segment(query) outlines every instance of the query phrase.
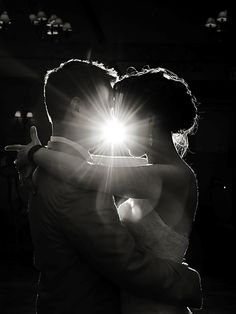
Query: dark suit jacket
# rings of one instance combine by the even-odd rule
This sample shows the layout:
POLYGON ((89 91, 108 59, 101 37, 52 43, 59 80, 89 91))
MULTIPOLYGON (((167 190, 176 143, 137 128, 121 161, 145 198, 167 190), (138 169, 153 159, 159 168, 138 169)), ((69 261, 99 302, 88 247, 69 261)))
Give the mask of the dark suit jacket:
MULTIPOLYGON (((42 169, 37 169, 35 174, 36 194, 31 197, 29 204, 29 215, 32 238, 35 250, 35 266, 40 271, 39 290, 37 302, 37 314, 71 314, 75 313, 96 314, 120 313, 119 286, 140 295, 148 296, 157 300, 197 307, 201 306, 201 291, 198 273, 184 266, 169 261, 158 259, 146 252, 139 250, 135 245, 134 239, 120 223, 113 199, 111 195, 76 188, 56 179, 42 169)), ((75 154, 79 154, 68 145, 54 142, 53 149, 75 154)))

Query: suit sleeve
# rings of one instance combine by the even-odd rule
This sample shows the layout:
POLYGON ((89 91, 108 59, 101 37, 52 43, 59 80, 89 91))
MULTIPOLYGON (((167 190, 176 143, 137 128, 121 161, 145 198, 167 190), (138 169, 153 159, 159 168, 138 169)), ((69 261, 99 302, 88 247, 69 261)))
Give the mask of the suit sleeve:
POLYGON ((159 301, 167 301, 171 303, 197 308, 201 308, 201 290, 199 274, 195 270, 191 269, 184 265, 179 264, 153 256, 150 252, 143 250, 137 247, 133 238, 125 227, 121 225, 119 218, 111 197, 106 194, 96 193, 83 190, 82 194, 77 189, 76 193, 79 200, 80 208, 71 208, 71 206, 59 212, 60 224, 65 235, 75 248, 88 259, 89 263, 100 272, 107 277, 123 288, 133 293, 152 298, 159 301))

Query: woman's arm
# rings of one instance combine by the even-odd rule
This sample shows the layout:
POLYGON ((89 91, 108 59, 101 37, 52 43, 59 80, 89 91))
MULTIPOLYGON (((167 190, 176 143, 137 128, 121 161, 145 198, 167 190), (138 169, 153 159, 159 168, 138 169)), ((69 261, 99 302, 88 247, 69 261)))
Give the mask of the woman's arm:
POLYGON ((125 197, 146 198, 153 198, 155 190, 155 197, 158 195, 157 190, 161 190, 161 181, 154 173, 154 167, 158 166, 148 165, 137 167, 109 167, 101 165, 97 165, 86 161, 79 157, 70 155, 60 152, 42 148, 35 153, 33 157, 35 163, 58 178, 76 186, 85 188, 92 189, 125 197))
MULTIPOLYGON (((140 167, 127 167, 127 162, 125 167, 112 167, 92 164, 78 157, 74 157, 61 152, 52 151, 48 149, 42 148, 35 152, 31 157, 33 157, 35 163, 59 178, 72 184, 77 186, 109 193, 127 198, 131 197, 140 198, 157 198, 158 190, 160 193, 161 187, 161 180, 158 179, 158 172, 155 174, 154 168, 158 166, 151 165, 147 165, 140 167), (153 196, 153 191, 155 191, 155 195, 153 196)), ((31 150, 33 146, 41 144, 37 134, 37 129, 34 125, 30 129, 31 142, 26 145, 15 144, 4 147, 6 151, 17 151, 17 162, 16 164, 18 169, 28 167, 30 163, 28 154, 31 150)))

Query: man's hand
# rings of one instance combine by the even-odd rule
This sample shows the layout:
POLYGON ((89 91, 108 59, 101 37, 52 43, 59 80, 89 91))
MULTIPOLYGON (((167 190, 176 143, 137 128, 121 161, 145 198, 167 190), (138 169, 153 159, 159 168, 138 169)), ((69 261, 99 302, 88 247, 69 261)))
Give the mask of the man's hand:
POLYGON ((34 146, 41 143, 39 139, 37 134, 37 130, 35 126, 33 126, 30 128, 30 132, 31 142, 26 145, 17 144, 5 146, 5 150, 8 151, 16 151, 17 153, 17 158, 14 163, 15 163, 17 169, 20 170, 20 169, 25 167, 25 166, 29 165, 28 154, 29 150, 34 146))
POLYGON ((37 130, 35 126, 30 127, 30 133, 31 141, 29 144, 25 145, 18 144, 5 146, 5 150, 8 151, 16 151, 17 153, 17 158, 14 162, 15 165, 18 172, 19 180, 21 185, 25 185, 30 191, 34 193, 35 191, 32 181, 32 176, 36 166, 34 163, 30 163, 28 159, 28 153, 31 147, 41 143, 39 139, 37 134, 37 130))

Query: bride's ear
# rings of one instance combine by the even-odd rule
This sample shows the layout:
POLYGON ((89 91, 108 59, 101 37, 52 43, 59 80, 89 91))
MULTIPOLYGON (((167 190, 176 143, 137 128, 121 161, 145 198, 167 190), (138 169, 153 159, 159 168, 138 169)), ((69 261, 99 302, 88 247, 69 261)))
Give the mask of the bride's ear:
POLYGON ((70 104, 73 111, 78 112, 80 111, 80 108, 82 104, 81 99, 78 97, 73 97, 70 104))

